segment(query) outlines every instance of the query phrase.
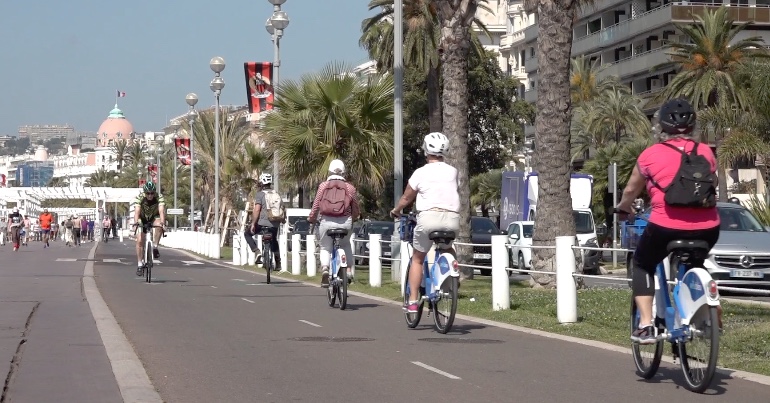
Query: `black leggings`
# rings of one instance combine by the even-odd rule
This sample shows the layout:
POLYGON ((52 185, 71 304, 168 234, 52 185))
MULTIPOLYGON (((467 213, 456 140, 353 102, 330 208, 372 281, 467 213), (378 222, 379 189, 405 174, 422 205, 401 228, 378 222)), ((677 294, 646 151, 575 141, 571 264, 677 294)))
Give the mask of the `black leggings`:
MULTIPOLYGON (((715 245, 719 237, 719 226, 713 228, 701 230, 680 230, 663 227, 652 223, 648 223, 638 242, 633 258, 632 289, 634 296, 653 296, 655 292, 654 275, 658 264, 669 255, 667 248, 668 243, 675 240, 701 240, 707 242, 710 248, 715 245)), ((693 267, 702 267, 703 260, 691 259, 693 267)))

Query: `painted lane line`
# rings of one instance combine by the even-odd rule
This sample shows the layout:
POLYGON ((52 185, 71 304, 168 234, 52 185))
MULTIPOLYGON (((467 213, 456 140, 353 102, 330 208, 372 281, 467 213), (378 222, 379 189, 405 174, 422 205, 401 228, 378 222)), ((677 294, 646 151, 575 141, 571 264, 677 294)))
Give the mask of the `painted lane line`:
POLYGON ((56 261, 59 262, 74 262, 78 260, 75 258, 57 258, 56 261))
POLYGON ((254 304, 256 302, 251 300, 250 300, 246 298, 240 298, 243 300, 250 303, 254 304))
POLYGON ((214 288, 216 289, 217 287, 212 285, 212 286, 209 287, 214 288))
POLYGON ((233 279, 233 281, 245 282, 248 280, 240 279, 233 279))
POLYGON ((460 380, 461 378, 441 370, 418 361, 413 361, 412 363, 418 366, 433 372, 454 380, 460 380))
POLYGON ((103 259, 103 263, 122 263, 121 260, 122 259, 103 259))
POLYGON ((300 320, 298 321, 315 327, 321 328, 322 326, 312 322, 305 320, 300 320))

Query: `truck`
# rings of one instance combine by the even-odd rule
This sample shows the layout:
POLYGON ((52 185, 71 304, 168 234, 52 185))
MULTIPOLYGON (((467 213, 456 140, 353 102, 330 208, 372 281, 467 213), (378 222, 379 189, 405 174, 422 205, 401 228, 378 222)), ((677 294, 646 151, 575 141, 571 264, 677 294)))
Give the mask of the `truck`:
MULTIPOLYGON (((522 221, 534 221, 537 213, 538 197, 539 190, 538 185, 538 174, 534 172, 512 171, 504 171, 502 177, 500 211, 501 209, 500 228, 507 228, 511 222, 522 221)), ((580 245, 595 244, 597 238, 595 225, 591 209, 593 180, 592 175, 573 173, 571 177, 570 192, 576 227, 576 235, 580 245)))

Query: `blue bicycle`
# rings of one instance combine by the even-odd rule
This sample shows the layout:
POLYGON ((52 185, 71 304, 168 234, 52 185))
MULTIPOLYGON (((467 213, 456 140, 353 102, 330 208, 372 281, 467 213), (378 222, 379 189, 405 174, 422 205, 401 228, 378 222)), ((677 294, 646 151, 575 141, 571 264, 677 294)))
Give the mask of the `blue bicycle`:
POLYGON ((342 228, 328 229, 326 235, 331 237, 333 241, 333 246, 330 259, 330 267, 329 286, 327 289, 327 299, 330 307, 334 307, 337 299, 339 299, 339 306, 340 310, 345 310, 347 302, 349 280, 347 276, 347 258, 345 252, 340 246, 340 240, 347 236, 349 230, 342 228))
MULTIPOLYGON (((432 311, 436 328, 439 333, 446 334, 451 328, 456 315, 459 284, 459 274, 458 263, 452 254, 446 252, 455 238, 455 233, 451 231, 434 231, 429 234, 429 239, 435 243, 435 252, 433 263, 429 268, 427 253, 423 265, 423 279, 419 288, 420 295, 417 313, 411 313, 406 310, 406 306, 411 299, 410 294, 409 275, 410 263, 406 270, 406 279, 403 287, 405 319, 409 328, 415 328, 420 321, 425 300, 429 302, 429 316, 432 311)), ((412 246, 414 228, 416 224, 416 215, 412 214, 400 216, 399 232, 401 240, 412 246)), ((409 260, 411 263, 411 253, 409 253, 409 260)))
MULTIPOLYGON (((634 343, 632 348, 635 364, 642 377, 646 379, 652 378, 658 370, 662 358, 664 340, 671 343, 674 358, 679 360, 689 390, 700 394, 708 389, 715 373, 717 363, 721 325, 719 316, 720 304, 717 284, 706 270, 700 267, 693 267, 691 260, 706 258, 710 249, 707 242, 700 240, 674 240, 667 245, 667 249, 670 254, 670 265, 671 277, 675 279, 673 287, 668 284, 664 261, 658 264, 655 276, 656 289, 653 306, 654 325, 658 334, 656 342, 648 345, 634 343), (701 350, 700 343, 709 344, 701 350)), ((632 297, 631 316, 631 327, 632 331, 639 326, 640 316, 635 302, 632 297)), ((615 213, 626 213, 615 210, 615 213)), ((636 217, 645 220, 641 215, 636 217)))

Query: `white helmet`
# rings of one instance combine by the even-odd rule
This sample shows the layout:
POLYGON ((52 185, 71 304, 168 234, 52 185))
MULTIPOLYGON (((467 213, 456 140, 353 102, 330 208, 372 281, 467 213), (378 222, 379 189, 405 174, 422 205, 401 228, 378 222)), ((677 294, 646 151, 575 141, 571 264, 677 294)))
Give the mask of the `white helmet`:
POLYGON ((18 207, 14 207, 13 210, 14 213, 20 212, 19 211, 18 207))
POLYGON ((259 178, 259 182, 263 185, 271 184, 272 182, 272 175, 267 173, 262 173, 259 178))
POLYGON ((329 172, 333 174, 341 175, 345 173, 345 167, 344 163, 340 160, 338 159, 334 159, 336 160, 331 161, 329 167, 329 172))
POLYGON ((433 132, 425 136, 423 144, 423 150, 426 155, 431 155, 443 157, 449 148, 449 139, 443 134, 439 132, 433 132))

